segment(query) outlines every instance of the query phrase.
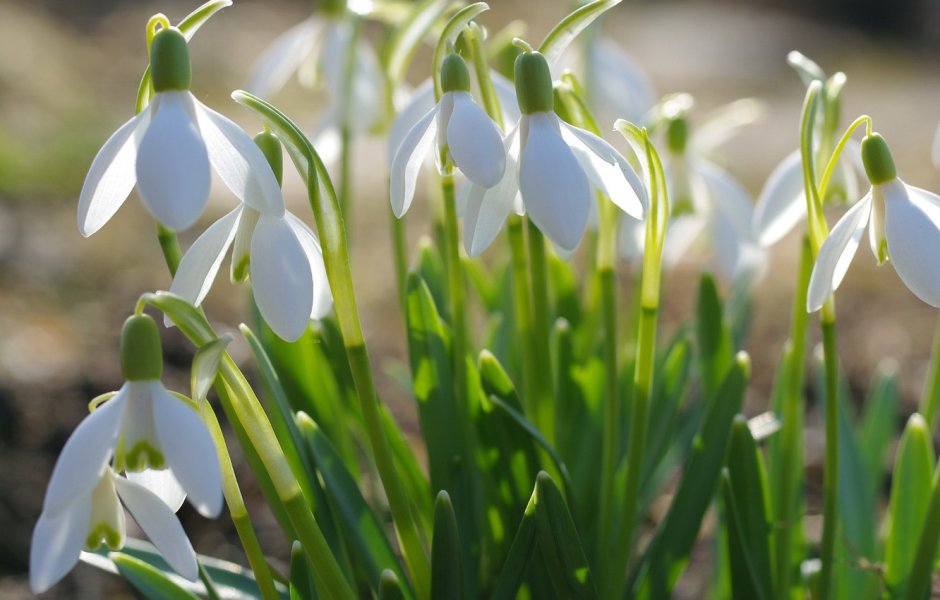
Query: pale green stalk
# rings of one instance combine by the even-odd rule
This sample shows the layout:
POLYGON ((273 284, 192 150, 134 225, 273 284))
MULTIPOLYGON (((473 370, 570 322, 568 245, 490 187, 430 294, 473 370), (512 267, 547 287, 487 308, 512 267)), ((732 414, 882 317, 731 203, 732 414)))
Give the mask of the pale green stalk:
POLYGON ((932 582, 933 566, 935 562, 937 542, 940 535, 940 465, 934 471, 930 501, 919 539, 910 578, 906 583, 905 600, 922 600, 932 595, 932 582))
POLYGON ((920 401, 918 410, 924 417, 931 431, 934 429, 937 412, 938 404, 940 404, 940 320, 938 320, 934 336, 931 353, 931 361, 928 374, 920 401))
POLYGON ((519 215, 511 214, 507 220, 507 232, 510 245, 514 310, 516 326, 518 334, 521 358, 522 378, 521 385, 523 406, 529 419, 536 423, 536 402, 535 381, 538 376, 532 332, 532 319, 530 290, 528 278, 528 257, 522 219, 519 215))
POLYGON ((405 289, 408 266, 407 261, 406 239, 407 235, 404 216, 400 219, 395 216, 389 203, 389 208, 388 212, 391 226, 391 234, 396 281, 396 287, 399 297, 399 304, 403 313, 405 309, 405 289))
POLYGON ((453 169, 449 167, 441 179, 444 222, 444 248, 447 271, 451 319, 452 340, 451 344, 453 363, 455 401, 459 414, 466 419, 470 419, 467 404, 467 374, 466 355, 468 348, 468 340, 466 314, 464 303, 464 285, 463 266, 461 262, 455 196, 455 185, 453 169))
POLYGON ((342 83, 343 89, 340 97, 345 99, 345 105, 338 107, 340 117, 339 121, 340 133, 340 176, 338 193, 340 209, 344 220, 347 225, 347 231, 351 231, 352 221, 351 199, 352 195, 351 159, 352 141, 352 134, 349 121, 356 116, 349 114, 353 105, 352 97, 357 46, 361 30, 361 20, 356 16, 352 16, 352 32, 349 39, 342 83))
POLYGON ((554 416, 555 403, 554 380, 551 358, 549 334, 551 330, 547 265, 546 244, 544 236, 535 224, 527 220, 527 236, 530 265, 532 311, 531 334, 533 362, 537 372, 534 377, 534 409, 535 423, 548 441, 553 444, 555 437, 554 416))

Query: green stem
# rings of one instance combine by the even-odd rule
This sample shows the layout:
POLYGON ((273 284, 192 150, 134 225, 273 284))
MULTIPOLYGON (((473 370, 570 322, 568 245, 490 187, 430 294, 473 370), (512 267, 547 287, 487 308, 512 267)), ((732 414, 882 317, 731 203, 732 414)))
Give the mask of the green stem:
POLYGON ((536 354, 532 340, 532 321, 530 289, 528 279, 528 259, 522 218, 513 213, 508 219, 507 229, 511 252, 513 296, 515 319, 518 334, 517 341, 520 349, 522 374, 521 385, 523 406, 528 417, 532 422, 536 422, 535 383, 537 367, 535 361, 536 354))
POLYGON ((839 140, 835 148, 826 165, 818 188, 820 197, 825 198, 829 182, 833 174, 842 152, 856 129, 862 124, 866 124, 867 135, 870 135, 872 130, 872 122, 870 116, 864 115, 859 117, 848 127, 843 135, 839 140))
POLYGON ((919 538, 910 578, 907 582, 905 600, 922 600, 931 594, 933 567, 935 561, 937 542, 940 535, 940 465, 934 471, 931 496, 927 514, 919 538))
POLYGON ((468 41, 472 50, 472 56, 475 74, 478 82, 483 107, 492 120, 502 127, 504 122, 500 104, 495 92, 489 72, 489 68, 485 49, 482 44, 484 35, 480 26, 473 21, 465 30, 465 37, 468 41))
POLYGON ((940 404, 940 320, 938 320, 934 336, 931 354, 931 361, 928 374, 920 401, 918 412, 923 415, 931 431, 933 431, 937 414, 938 404, 940 404))
POLYGON ((838 390, 838 365, 836 341, 834 304, 831 297, 823 309, 823 313, 821 321, 825 367, 825 440, 823 528, 820 557, 822 563, 817 598, 825 600, 832 595, 832 579, 837 523, 838 475, 838 425, 839 413, 838 390))
POLYGON ((340 175, 339 188, 338 192, 340 209, 348 228, 352 228, 352 212, 351 207, 352 187, 351 163, 352 136, 349 126, 344 124, 340 130, 340 175))
POLYGON ((788 598, 790 594, 791 578, 794 568, 792 561, 793 527, 799 527, 797 520, 797 509, 800 497, 799 492, 803 459, 804 410, 803 393, 806 338, 808 315, 805 309, 808 285, 813 266, 812 251, 808 237, 804 234, 791 323, 791 331, 785 358, 787 378, 782 410, 780 479, 775 531, 776 551, 775 556, 779 598, 788 598))
POLYGON ((549 305, 549 293, 545 239, 541 231, 529 219, 527 229, 530 263, 532 311, 532 324, 531 333, 534 364, 538 370, 533 382, 535 395, 534 400, 536 423, 542 433, 550 443, 554 442, 554 418, 555 399, 550 350, 549 333, 551 329, 549 305))
POLYGON ((469 413, 467 405, 467 384, 466 355, 468 348, 467 324, 464 303, 464 279, 461 261, 455 197, 455 183, 452 171, 441 178, 442 187, 445 247, 451 318, 453 367, 456 404, 460 415, 469 420, 469 413))
POLYGON ((405 223, 404 216, 400 219, 395 217, 390 204, 388 212, 390 220, 394 262, 396 279, 396 285, 399 296, 399 303, 403 313, 405 309, 405 287, 408 267, 407 258, 407 233, 405 223))

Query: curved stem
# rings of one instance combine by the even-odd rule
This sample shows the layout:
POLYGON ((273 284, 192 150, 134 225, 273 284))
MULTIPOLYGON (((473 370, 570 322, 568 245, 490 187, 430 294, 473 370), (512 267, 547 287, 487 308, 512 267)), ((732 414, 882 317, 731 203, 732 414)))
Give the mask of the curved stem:
POLYGON ((872 128, 872 121, 870 117, 866 115, 862 115, 852 122, 839 140, 823 172, 818 188, 820 197, 825 198, 829 182, 842 152, 856 129, 864 123, 866 126, 866 133, 870 136, 872 128))
POLYGON ((829 598, 832 594, 835 545, 837 526, 838 472, 838 435, 839 404, 838 399, 838 366, 835 325, 834 303, 831 296, 823 308, 824 312, 821 319, 825 368, 825 440, 823 530, 820 552, 821 568, 817 597, 822 600, 829 598), (826 307, 831 307, 827 315, 826 307))

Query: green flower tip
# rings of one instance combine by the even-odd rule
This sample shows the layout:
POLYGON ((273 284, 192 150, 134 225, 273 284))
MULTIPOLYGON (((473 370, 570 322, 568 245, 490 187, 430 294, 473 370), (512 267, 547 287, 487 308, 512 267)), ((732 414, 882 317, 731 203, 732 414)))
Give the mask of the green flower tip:
POLYGON ((191 66, 187 42, 184 36, 178 29, 171 27, 160 30, 153 38, 151 48, 151 75, 154 92, 177 91, 190 90, 191 81, 191 66))
POLYGON ((687 120, 681 116, 668 120, 666 136, 667 138, 667 146, 670 152, 674 154, 680 154, 684 153, 688 139, 689 129, 687 120))
POLYGON ((260 148, 272 170, 273 171, 279 185, 282 183, 283 169, 283 155, 282 146, 278 137, 274 134, 264 130, 253 138, 256 145, 260 148))
POLYGON ((538 52, 524 52, 515 59, 515 84, 519 108, 523 114, 528 115, 538 112, 549 112, 553 110, 554 104, 553 82, 548 63, 544 56, 538 52))
POLYGON ((444 60, 441 69, 441 88, 444 93, 470 90, 470 78, 468 69, 464 60, 457 54, 451 52, 444 60))
POLYGON ((894 180, 897 176, 896 168, 890 151, 884 138, 877 132, 863 138, 861 146, 862 161, 869 181, 874 185, 882 184, 894 180))
POLYGON ((161 341, 156 323, 152 318, 145 314, 131 316, 125 321, 121 336, 120 355, 122 370, 126 381, 159 380, 162 374, 163 361, 161 341))

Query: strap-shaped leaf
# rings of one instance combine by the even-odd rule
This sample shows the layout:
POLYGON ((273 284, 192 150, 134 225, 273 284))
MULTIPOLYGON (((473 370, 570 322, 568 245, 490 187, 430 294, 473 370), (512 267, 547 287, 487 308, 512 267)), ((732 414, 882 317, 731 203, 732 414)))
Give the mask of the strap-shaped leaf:
POLYGON ((309 563, 304 553, 301 545, 298 541, 294 541, 291 550, 289 591, 290 589, 290 600, 313 600, 317 598, 315 583, 309 567, 309 563))
POLYGON ((114 552, 111 557, 120 574, 148 599, 153 600, 198 600, 195 595, 173 582, 167 575, 145 562, 120 552, 114 552))
POLYGON ((719 386, 733 363, 734 357, 731 339, 714 277, 709 274, 703 274, 700 281, 696 318, 696 330, 700 356, 701 376, 706 398, 711 398, 718 390, 719 386))
POLYGON ((550 65, 554 65, 574 39, 585 29, 608 10, 619 4, 622 0, 596 0, 578 8, 559 22, 546 36, 539 47, 539 51, 544 55, 550 65))
POLYGON ((543 471, 537 476, 536 489, 536 519, 540 550, 556 592, 561 598, 597 598, 596 592, 587 560, 584 554, 579 534, 561 492, 547 473, 543 471))
POLYGON ((386 569, 381 576, 378 596, 379 600, 405 600, 405 596, 399 580, 393 571, 386 569))
POLYGON ((525 510, 499 578, 496 583, 491 600, 512 600, 516 598, 531 558, 535 554, 537 537, 536 512, 537 489, 534 489, 525 510))
POLYGON ((436 99, 442 95, 440 73, 449 48, 453 47, 464 28, 480 14, 490 9, 486 2, 477 2, 461 9, 452 16, 443 29, 433 55, 432 70, 436 99))
POLYGON ((460 600, 463 596, 463 591, 460 544, 455 514, 449 495, 445 490, 440 490, 435 502, 433 534, 431 552, 431 597, 435 599, 450 600, 460 600))

